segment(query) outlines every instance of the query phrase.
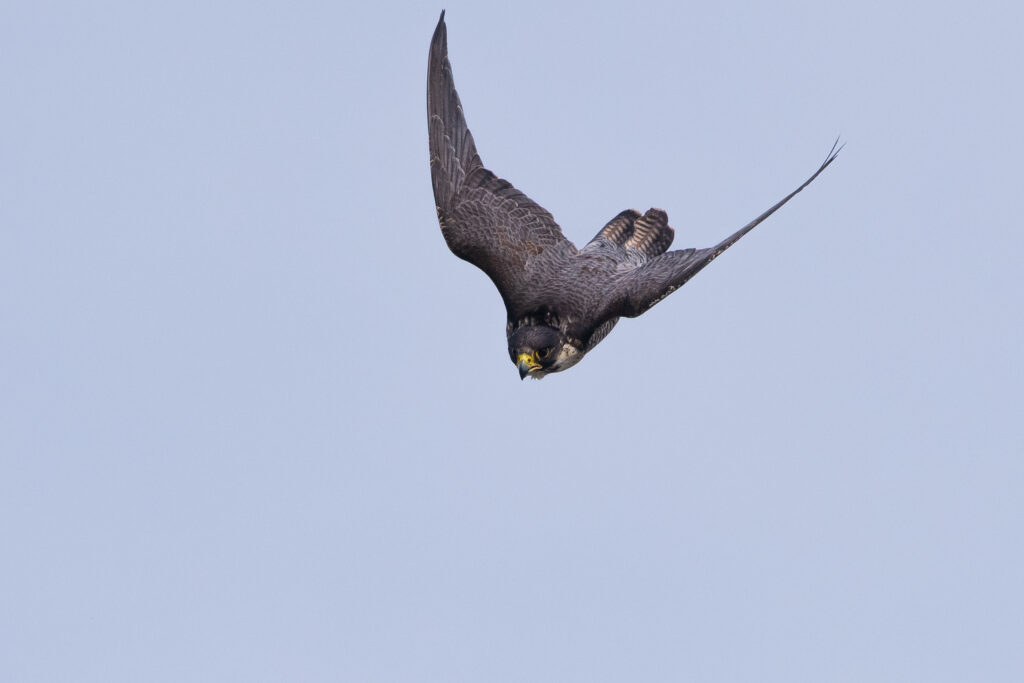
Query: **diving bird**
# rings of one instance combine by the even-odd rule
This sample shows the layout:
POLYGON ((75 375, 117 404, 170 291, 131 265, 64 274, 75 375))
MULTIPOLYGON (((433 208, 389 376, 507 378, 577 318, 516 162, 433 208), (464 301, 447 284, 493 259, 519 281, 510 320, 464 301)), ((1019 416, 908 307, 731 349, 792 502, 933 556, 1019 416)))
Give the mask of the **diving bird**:
POLYGON ((838 139, 817 171, 787 196, 716 246, 668 251, 675 235, 664 210, 652 208, 643 214, 629 208, 615 216, 581 249, 565 238, 551 214, 482 164, 455 88, 447 47, 447 34, 443 10, 431 41, 428 60, 427 100, 430 164, 435 205, 442 233, 452 253, 483 270, 497 287, 507 310, 506 332, 509 356, 522 377, 538 378, 573 367, 609 333, 621 317, 637 317, 668 296, 812 182, 839 155, 838 139))

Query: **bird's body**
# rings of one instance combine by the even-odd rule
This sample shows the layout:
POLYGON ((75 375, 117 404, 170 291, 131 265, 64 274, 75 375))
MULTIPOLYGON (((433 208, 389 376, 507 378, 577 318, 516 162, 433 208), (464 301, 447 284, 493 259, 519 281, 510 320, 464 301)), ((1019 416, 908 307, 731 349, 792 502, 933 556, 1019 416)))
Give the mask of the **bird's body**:
POLYGON ((511 360, 519 367, 521 377, 541 377, 573 366, 610 332, 620 317, 636 317, 673 292, 812 181, 836 158, 835 146, 819 169, 802 185, 755 220, 712 248, 667 251, 675 235, 663 210, 651 209, 642 215, 634 210, 623 211, 611 220, 581 250, 565 238, 551 214, 483 166, 470 133, 454 84, 448 54, 443 11, 431 43, 428 67, 428 116, 431 172, 437 212, 443 234, 452 253, 482 269, 499 289, 507 310, 507 335, 511 360))

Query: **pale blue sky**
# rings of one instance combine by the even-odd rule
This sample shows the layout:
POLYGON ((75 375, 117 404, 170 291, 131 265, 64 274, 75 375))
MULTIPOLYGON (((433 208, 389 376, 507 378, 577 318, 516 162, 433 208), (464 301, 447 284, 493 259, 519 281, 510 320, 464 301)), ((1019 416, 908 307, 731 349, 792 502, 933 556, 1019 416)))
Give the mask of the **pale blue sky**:
POLYGON ((755 216, 814 171, 839 133, 848 147, 817 182, 677 293, 637 320, 627 320, 574 370, 523 383, 506 355, 502 302, 485 275, 448 253, 435 220, 427 160, 425 81, 428 43, 441 7, 420 3, 6 3, 0 9, 0 680, 11 681, 851 681, 1024 681, 1024 434, 1022 429, 1024 237, 1020 224, 1023 14, 1016 3, 748 3, 447 4, 450 54, 466 114, 485 163, 549 209, 578 244, 625 207, 667 209, 679 247, 711 245, 755 216))

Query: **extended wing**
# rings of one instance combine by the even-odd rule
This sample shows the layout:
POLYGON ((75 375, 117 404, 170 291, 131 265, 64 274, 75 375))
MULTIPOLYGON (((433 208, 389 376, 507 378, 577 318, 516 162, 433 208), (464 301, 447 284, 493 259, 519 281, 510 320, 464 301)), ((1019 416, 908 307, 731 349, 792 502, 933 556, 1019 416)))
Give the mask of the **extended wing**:
POLYGON ((603 318, 638 316, 650 308, 687 282, 691 278, 806 187, 833 162, 841 149, 837 140, 825 161, 804 183, 752 221, 715 246, 708 248, 670 251, 620 275, 609 293, 603 318))
POLYGON ((483 166, 468 127, 454 83, 447 51, 446 27, 443 12, 433 35, 429 54, 427 100, 431 175, 437 211, 443 234, 452 252, 483 270, 496 285, 512 318, 522 302, 530 298, 525 271, 529 260, 555 258, 576 254, 576 249, 564 236, 551 214, 503 179, 497 177, 483 166))

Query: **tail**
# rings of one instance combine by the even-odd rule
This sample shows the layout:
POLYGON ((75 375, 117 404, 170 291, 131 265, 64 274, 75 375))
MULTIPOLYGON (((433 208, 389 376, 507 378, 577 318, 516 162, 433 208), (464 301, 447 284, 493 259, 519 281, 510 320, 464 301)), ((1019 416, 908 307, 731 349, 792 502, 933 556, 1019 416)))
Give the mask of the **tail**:
POLYGON ((600 243, 612 244, 624 250, 638 252, 648 260, 666 252, 674 238, 674 231, 668 224, 667 214, 661 209, 650 209, 642 216, 636 210, 630 209, 620 213, 602 228, 589 244, 600 243))

